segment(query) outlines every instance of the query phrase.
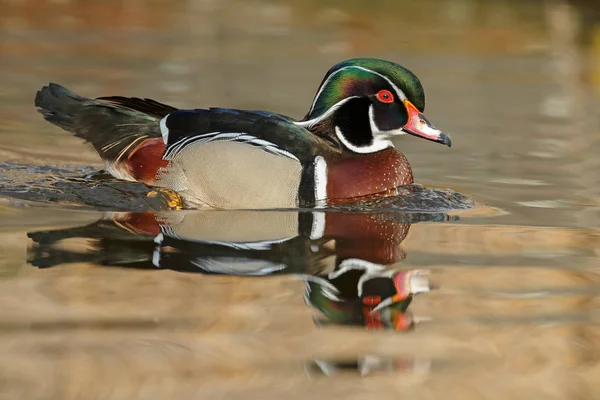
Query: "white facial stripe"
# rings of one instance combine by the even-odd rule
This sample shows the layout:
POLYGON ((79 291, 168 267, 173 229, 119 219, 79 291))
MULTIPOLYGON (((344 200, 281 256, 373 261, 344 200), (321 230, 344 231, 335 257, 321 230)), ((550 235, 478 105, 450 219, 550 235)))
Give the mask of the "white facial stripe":
POLYGON ((394 84, 389 78, 384 75, 372 70, 363 67, 357 66, 352 67, 355 68, 363 70, 372 73, 381 77, 386 80, 395 91, 397 95, 400 100, 405 101, 407 98, 403 91, 394 84))
POLYGON ((160 120, 160 124, 159 124, 163 140, 163 141, 166 145, 168 141, 169 131, 169 130, 166 124, 167 119, 169 115, 166 116, 160 120))
POLYGON ((314 190, 315 202, 316 206, 321 207, 326 205, 327 195, 327 164, 325 160, 322 156, 317 156, 314 160, 314 190))
POLYGON ((345 98, 336 103, 320 116, 316 118, 310 120, 304 121, 294 121, 294 124, 310 129, 317 123, 322 120, 334 113, 338 109, 344 104, 348 101, 355 98, 360 98, 357 96, 351 96, 346 98, 345 98))
POLYGON ((331 74, 323 83, 314 99, 310 109, 309 114, 314 110, 315 105, 317 101, 321 95, 324 89, 329 82, 332 77, 342 71, 353 68, 365 71, 371 73, 380 77, 386 80, 394 90, 398 98, 403 101, 407 99, 407 98, 403 91, 398 88, 389 78, 382 74, 364 67, 356 66, 348 66, 340 69, 331 74))
POLYGON ((355 153, 364 154, 372 153, 383 150, 387 148, 394 147, 392 142, 388 140, 380 135, 373 137, 373 143, 367 146, 356 146, 350 143, 344 136, 342 132, 337 125, 335 128, 336 135, 340 141, 344 144, 344 146, 355 153))

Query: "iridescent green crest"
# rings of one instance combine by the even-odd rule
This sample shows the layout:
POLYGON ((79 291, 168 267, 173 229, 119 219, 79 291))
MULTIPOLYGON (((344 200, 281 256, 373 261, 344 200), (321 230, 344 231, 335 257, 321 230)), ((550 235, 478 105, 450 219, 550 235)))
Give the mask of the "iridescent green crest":
POLYGON ((321 84, 308 115, 307 119, 315 118, 323 114, 338 102, 350 96, 356 96, 375 95, 379 90, 394 87, 400 90, 406 98, 420 110, 424 110, 425 101, 423 89, 419 80, 412 72, 398 64, 389 61, 367 58, 359 58, 347 60, 337 64, 328 71, 321 84))

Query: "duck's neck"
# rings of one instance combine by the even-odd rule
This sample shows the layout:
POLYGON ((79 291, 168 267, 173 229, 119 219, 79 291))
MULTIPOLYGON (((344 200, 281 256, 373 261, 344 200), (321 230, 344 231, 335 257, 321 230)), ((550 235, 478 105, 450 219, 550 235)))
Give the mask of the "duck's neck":
POLYGON ((301 123, 305 125, 312 133, 322 138, 331 137, 336 137, 338 132, 343 132, 344 140, 348 142, 352 146, 358 147, 368 145, 372 140, 372 136, 369 115, 369 103, 368 99, 356 97, 342 100, 324 113, 320 115, 314 115, 314 112, 307 115, 301 123))

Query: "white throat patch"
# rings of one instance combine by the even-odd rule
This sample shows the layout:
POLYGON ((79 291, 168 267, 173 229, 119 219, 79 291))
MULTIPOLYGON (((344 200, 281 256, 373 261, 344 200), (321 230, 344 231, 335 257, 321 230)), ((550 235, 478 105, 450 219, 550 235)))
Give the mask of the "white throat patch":
POLYGON ((340 128, 337 125, 335 128, 336 135, 346 148, 356 153, 365 154, 377 152, 383 150, 387 148, 394 147, 392 142, 381 135, 374 136, 372 143, 366 146, 357 146, 350 143, 344 136, 340 128))

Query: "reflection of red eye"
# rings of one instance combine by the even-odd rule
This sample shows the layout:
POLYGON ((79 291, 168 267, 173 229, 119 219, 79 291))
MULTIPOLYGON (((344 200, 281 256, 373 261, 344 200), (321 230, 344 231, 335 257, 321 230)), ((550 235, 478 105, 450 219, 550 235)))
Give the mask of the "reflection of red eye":
POLYGON ((377 93, 377 97, 380 102, 385 103, 390 103, 394 102, 394 98, 391 92, 387 90, 382 90, 377 93))

